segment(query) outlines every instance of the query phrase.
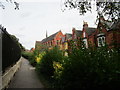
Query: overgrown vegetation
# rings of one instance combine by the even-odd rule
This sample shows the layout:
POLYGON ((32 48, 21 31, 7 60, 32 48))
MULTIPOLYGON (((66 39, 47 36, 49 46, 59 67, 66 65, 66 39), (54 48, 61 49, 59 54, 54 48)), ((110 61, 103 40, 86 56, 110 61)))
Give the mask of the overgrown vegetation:
POLYGON ((58 48, 54 48, 51 50, 47 50, 45 54, 43 56, 40 62, 40 63, 37 64, 36 69, 39 74, 43 74, 42 75, 45 79, 49 81, 50 87, 55 88, 62 88, 60 89, 69 88, 78 88, 82 89, 95 88, 101 88, 99 89, 106 88, 114 88, 112 89, 119 87, 120 79, 120 56, 119 49, 109 49, 106 47, 103 47, 99 48, 91 48, 87 49, 83 48, 73 48, 72 53, 67 57, 64 56, 62 50, 61 52, 58 48))
POLYGON ((34 57, 34 53, 32 52, 28 52, 24 51, 23 53, 22 51, 22 56, 30 61, 30 63, 32 66, 36 66, 36 63, 34 57))
POLYGON ((22 54, 25 58, 29 59, 32 65, 36 66, 36 70, 40 78, 42 78, 42 80, 46 87, 51 88, 58 88, 62 89, 69 88, 78 88, 82 90, 83 89, 90 89, 94 88, 101 89, 105 88, 108 89, 114 88, 112 89, 119 88, 120 86, 119 87, 120 79, 120 50, 119 48, 115 49, 112 48, 112 49, 107 48, 107 46, 98 48, 85 48, 76 46, 72 46, 75 48, 70 48, 73 50, 69 50, 72 52, 68 55, 70 56, 64 56, 64 52, 60 50, 56 47, 50 50, 46 50, 45 52, 40 52, 36 50, 33 53, 29 52, 23 52, 23 54, 22 54))

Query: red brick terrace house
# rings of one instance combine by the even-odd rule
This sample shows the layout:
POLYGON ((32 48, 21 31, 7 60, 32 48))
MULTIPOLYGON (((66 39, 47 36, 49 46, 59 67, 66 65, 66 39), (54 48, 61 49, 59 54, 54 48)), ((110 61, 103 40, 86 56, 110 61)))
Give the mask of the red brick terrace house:
POLYGON ((95 46, 96 44, 96 38, 95 33, 96 35, 95 31, 96 33, 96 28, 90 27, 89 28, 87 22, 83 22, 83 26, 82 33, 83 31, 82 36, 83 42, 85 47, 87 48, 91 46, 95 46))
POLYGON ((63 33, 61 31, 61 30, 57 32, 48 37, 47 37, 41 41, 41 44, 45 46, 50 49, 54 46, 59 46, 61 50, 62 48, 62 40, 61 42, 62 37, 64 37, 63 33))
POLYGON ((81 43, 80 44, 80 39, 82 36, 82 32, 83 34, 82 30, 76 30, 74 27, 72 30, 72 41, 73 41, 75 46, 79 46, 81 43))
POLYGON ((72 40, 80 39, 80 38, 82 35, 82 30, 76 30, 74 27, 72 30, 72 40))
POLYGON ((110 22, 104 19, 102 15, 99 20, 99 22, 97 28, 96 36, 97 40, 97 45, 98 47, 105 46, 106 43, 110 48, 115 47, 120 47, 120 19, 117 20, 113 22, 110 22))
POLYGON ((62 37, 62 46, 63 46, 62 50, 66 50, 64 51, 68 50, 69 47, 68 43, 70 42, 71 39, 72 41, 72 34, 67 33, 63 36, 65 37, 62 37))

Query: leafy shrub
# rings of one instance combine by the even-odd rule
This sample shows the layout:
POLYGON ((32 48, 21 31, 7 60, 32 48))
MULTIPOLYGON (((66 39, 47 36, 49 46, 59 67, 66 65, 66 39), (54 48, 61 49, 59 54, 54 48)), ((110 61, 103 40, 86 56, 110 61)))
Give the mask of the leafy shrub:
POLYGON ((62 51, 61 51, 56 47, 54 47, 54 48, 50 50, 46 50, 45 54, 43 55, 40 61, 40 63, 38 63, 36 67, 38 73, 39 71, 41 73, 45 76, 43 77, 49 77, 47 78, 52 79, 55 73, 55 69, 56 70, 54 66, 55 64, 54 65, 52 64, 56 62, 57 63, 62 61, 63 54, 62 51))
POLYGON ((30 62, 32 66, 35 66, 36 64, 34 57, 34 53, 30 52, 22 52, 22 56, 30 61, 30 62))
POLYGON ((23 51, 22 54, 23 57, 27 59, 31 59, 32 57, 32 53, 30 52, 23 51))
POLYGON ((44 75, 42 76, 49 78, 46 80, 50 81, 51 85, 51 87, 56 88, 62 88, 60 89, 69 88, 74 88, 87 89, 97 88, 101 89, 105 88, 109 89, 110 88, 116 89, 114 88, 120 87, 119 85, 120 81, 120 49, 109 49, 106 47, 96 48, 92 48, 92 47, 87 49, 82 47, 76 48, 77 47, 72 47, 72 49, 68 57, 63 56, 63 52, 59 50, 59 49, 55 47, 55 48, 46 51, 41 60, 40 63, 38 63, 36 67, 38 72, 39 72, 44 75))
POLYGON ((95 88, 114 88, 119 87, 120 79, 119 74, 120 76, 120 54, 115 50, 107 50, 107 48, 101 47, 103 48, 93 49, 74 49, 71 55, 67 58, 63 64, 63 68, 64 68, 62 72, 61 77, 57 80, 58 82, 56 86, 56 87, 63 88, 78 88, 82 89, 95 88))

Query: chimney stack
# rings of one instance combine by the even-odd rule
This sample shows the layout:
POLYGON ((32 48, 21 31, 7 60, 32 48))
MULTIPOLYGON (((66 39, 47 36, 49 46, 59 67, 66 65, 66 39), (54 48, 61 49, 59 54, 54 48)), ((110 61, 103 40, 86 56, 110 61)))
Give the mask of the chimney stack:
POLYGON ((88 26, 87 22, 83 21, 83 28, 87 28, 88 26))

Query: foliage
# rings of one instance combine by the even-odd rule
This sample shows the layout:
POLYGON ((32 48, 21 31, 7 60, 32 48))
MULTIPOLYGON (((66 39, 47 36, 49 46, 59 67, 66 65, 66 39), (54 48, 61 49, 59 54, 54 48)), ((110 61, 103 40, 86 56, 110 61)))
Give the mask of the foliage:
POLYGON ((74 47, 68 57, 63 56, 62 51, 58 50, 58 48, 55 48, 51 50, 47 50, 40 62, 41 63, 37 64, 37 71, 39 72, 49 81, 52 88, 62 88, 60 89, 69 88, 80 88, 81 90, 84 89, 93 89, 91 88, 101 89, 105 88, 107 89, 114 88, 112 89, 119 88, 120 79, 119 74, 120 76, 120 49, 113 49, 115 48, 110 49, 106 46, 103 47, 97 48, 91 48, 93 47, 87 48, 82 48, 84 47, 78 48, 74 47))
POLYGON ((45 53, 46 52, 39 52, 39 50, 34 50, 34 58, 36 62, 36 63, 40 63, 41 60, 45 53))
POLYGON ((120 57, 117 51, 110 51, 112 50, 106 51, 108 50, 101 48, 103 49, 91 50, 75 50, 71 56, 65 61, 65 64, 63 64, 63 69, 64 67, 61 77, 61 82, 58 84, 61 84, 62 87, 67 88, 72 88, 73 86, 77 88, 85 89, 92 88, 108 88, 119 87, 118 84, 120 81, 120 77, 118 76, 120 73, 120 65, 119 67, 120 62, 120 60, 119 62, 120 57))
POLYGON ((25 51, 25 47, 23 47, 21 43, 20 43, 18 38, 14 35, 10 35, 10 36, 14 41, 20 48, 22 51, 25 51))
POLYGON ((118 19, 120 15, 120 3, 119 5, 120 1, 118 0, 116 2, 113 0, 108 1, 110 0, 101 0, 103 1, 97 0, 65 0, 64 4, 66 5, 64 6, 71 9, 76 8, 79 10, 80 15, 84 15, 86 12, 90 11, 91 13, 92 7, 92 3, 94 2, 97 8, 98 16, 100 12, 101 13, 105 15, 103 16, 108 16, 108 19, 111 20, 118 19))
POLYGON ((0 6, 2 9, 6 9, 5 8, 4 2, 10 3, 15 5, 15 9, 14 7, 15 10, 19 10, 19 3, 13 0, 2 0, 4 1, 0 1, 0 6))
POLYGON ((34 56, 33 52, 31 52, 23 51, 22 54, 23 57, 29 60, 32 66, 35 66, 36 64, 34 57, 34 56))
POLYGON ((43 56, 39 64, 37 64, 37 68, 38 72, 40 72, 49 77, 49 78, 54 75, 54 72, 55 70, 53 66, 53 62, 63 61, 62 60, 62 55, 63 55, 61 51, 57 49, 59 48, 56 47, 51 50, 46 50, 45 54, 43 56))

